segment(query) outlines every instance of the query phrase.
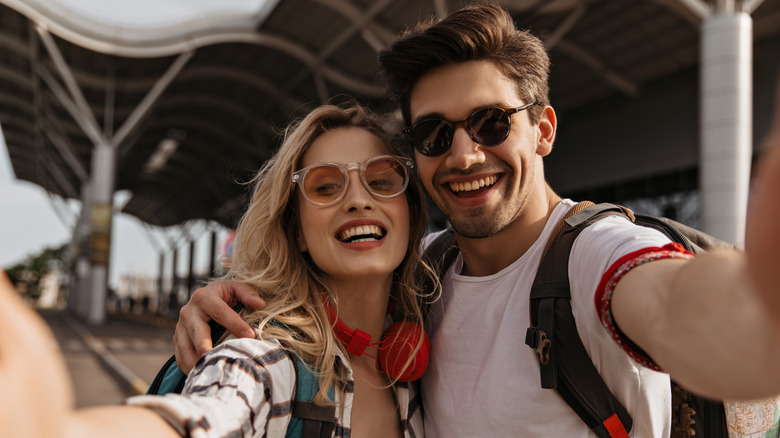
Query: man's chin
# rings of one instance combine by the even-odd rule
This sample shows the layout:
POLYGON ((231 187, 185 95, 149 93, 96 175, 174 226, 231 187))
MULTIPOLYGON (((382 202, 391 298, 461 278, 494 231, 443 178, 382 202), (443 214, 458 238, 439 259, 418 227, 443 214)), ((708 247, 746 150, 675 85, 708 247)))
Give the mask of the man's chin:
POLYGON ((464 219, 449 220, 454 231, 460 236, 471 239, 482 239, 491 237, 501 232, 507 226, 501 226, 493 221, 481 220, 474 218, 468 218, 464 219))

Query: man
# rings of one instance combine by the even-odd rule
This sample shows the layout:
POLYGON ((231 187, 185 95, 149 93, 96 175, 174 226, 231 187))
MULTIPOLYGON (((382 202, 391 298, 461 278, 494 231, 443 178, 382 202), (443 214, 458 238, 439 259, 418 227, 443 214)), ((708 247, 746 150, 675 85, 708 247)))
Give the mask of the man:
MULTIPOLYGON (((551 230, 575 203, 560 198, 544 180, 543 159, 552 149, 558 121, 547 97, 549 60, 539 39, 516 29, 510 15, 495 5, 471 5, 440 21, 419 25, 379 54, 381 74, 389 93, 399 101, 419 174, 426 190, 453 227, 461 254, 442 280, 443 297, 433 306, 429 323, 432 346, 430 365, 421 383, 427 436, 594 436, 556 392, 540 388, 538 356, 522 342, 529 323, 529 291, 551 230)), ((780 374, 775 371, 780 355, 780 321, 770 316, 780 310, 772 267, 778 262, 773 253, 780 239, 767 217, 776 217, 780 207, 770 194, 759 191, 756 204, 775 215, 755 218, 762 226, 748 232, 749 251, 757 260, 753 279, 761 287, 754 291, 743 254, 735 252, 711 252, 695 258, 656 232, 634 225, 619 216, 602 219, 582 232, 573 246, 569 266, 573 310, 581 340, 608 387, 633 417, 632 436, 669 436, 669 376, 701 395, 720 398, 755 398, 780 392, 780 374)), ((239 335, 249 331, 223 304, 239 300, 250 306, 262 305, 252 291, 220 281, 198 291, 182 312, 175 338, 179 362, 187 370, 210 345, 204 323, 212 317, 239 335)))

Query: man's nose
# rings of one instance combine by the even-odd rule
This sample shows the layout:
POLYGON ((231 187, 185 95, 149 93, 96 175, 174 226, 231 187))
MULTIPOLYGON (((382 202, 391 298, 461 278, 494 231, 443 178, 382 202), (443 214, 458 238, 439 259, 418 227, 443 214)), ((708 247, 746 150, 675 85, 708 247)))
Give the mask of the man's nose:
POLYGON ((466 169, 474 164, 482 162, 486 159, 481 146, 476 143, 469 135, 465 127, 463 125, 455 127, 451 147, 447 154, 445 163, 448 168, 466 169))

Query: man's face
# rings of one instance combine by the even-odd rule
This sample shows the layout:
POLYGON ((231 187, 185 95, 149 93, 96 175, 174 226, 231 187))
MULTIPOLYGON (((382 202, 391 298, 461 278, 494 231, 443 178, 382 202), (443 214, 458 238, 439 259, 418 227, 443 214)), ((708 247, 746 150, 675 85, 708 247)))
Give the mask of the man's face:
MULTIPOLYGON (((511 115, 511 130, 506 140, 497 146, 487 147, 477 144, 471 139, 463 126, 456 127, 450 149, 439 157, 429 157, 415 152, 418 172, 428 193, 459 234, 472 238, 485 238, 499 233, 519 217, 528 201, 543 193, 545 185, 541 158, 550 152, 555 130, 554 114, 549 106, 544 112, 540 124, 531 125, 527 110, 511 115)), ((465 119, 477 110, 485 108, 515 108, 531 102, 523 102, 516 91, 515 85, 490 61, 470 61, 465 63, 450 65, 433 70, 422 77, 412 89, 410 103, 412 124, 427 118, 438 117, 451 122, 465 119)))

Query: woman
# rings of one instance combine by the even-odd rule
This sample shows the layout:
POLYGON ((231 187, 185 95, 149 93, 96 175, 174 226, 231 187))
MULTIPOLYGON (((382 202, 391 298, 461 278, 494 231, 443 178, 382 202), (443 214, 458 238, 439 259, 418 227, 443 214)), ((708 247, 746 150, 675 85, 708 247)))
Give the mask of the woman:
MULTIPOLYGON (((262 311, 245 314, 246 320, 256 328, 256 339, 228 339, 203 358, 189 375, 183 395, 132 397, 125 406, 66 413, 66 436, 239 436, 281 436, 288 432, 297 376, 310 371, 314 376, 315 404, 335 408, 334 436, 421 436, 421 417, 412 387, 400 381, 417 378, 422 373, 413 355, 424 349, 426 340, 409 323, 400 328, 413 328, 402 353, 394 359, 385 343, 380 351, 377 344, 387 327, 389 313, 418 325, 422 322, 415 272, 421 264, 418 244, 426 228, 424 196, 411 174, 412 161, 400 156, 376 118, 357 105, 347 108, 325 105, 289 127, 279 152, 257 173, 252 201, 238 228, 228 278, 253 286, 269 305, 262 311), (375 356, 384 358, 378 366, 375 356)), ((390 333, 391 340, 405 337, 390 333)))

